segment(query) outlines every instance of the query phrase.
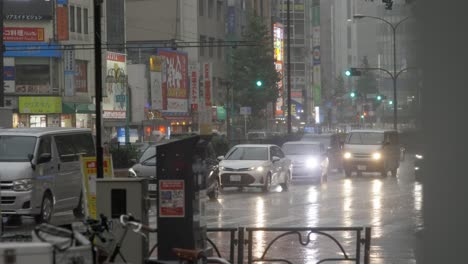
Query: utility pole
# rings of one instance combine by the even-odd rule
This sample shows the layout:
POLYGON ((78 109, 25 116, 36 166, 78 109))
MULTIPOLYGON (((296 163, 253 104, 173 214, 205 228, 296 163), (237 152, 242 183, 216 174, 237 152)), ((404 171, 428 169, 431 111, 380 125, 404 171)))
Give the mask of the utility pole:
POLYGON ((0 107, 4 107, 4 53, 5 47, 4 49, 3 35, 4 29, 3 31, 4 26, 4 22, 3 9, 4 1, 0 0, 0 12, 1 16, 0 21, 0 49, 1 47, 0 56, 0 79, 1 77, 0 84, 0 107))
POLYGON ((290 10, 290 0, 287 0, 287 26, 288 24, 287 33, 287 113, 288 111, 287 120, 287 128, 288 134, 292 134, 292 129, 291 108, 291 36, 290 31, 291 31, 290 10))
POLYGON ((101 20, 101 10, 102 0, 94 0, 94 46, 95 68, 95 97, 96 133, 96 146, 97 178, 103 178, 104 174, 103 165, 103 157, 102 134, 102 69, 102 55, 101 20))

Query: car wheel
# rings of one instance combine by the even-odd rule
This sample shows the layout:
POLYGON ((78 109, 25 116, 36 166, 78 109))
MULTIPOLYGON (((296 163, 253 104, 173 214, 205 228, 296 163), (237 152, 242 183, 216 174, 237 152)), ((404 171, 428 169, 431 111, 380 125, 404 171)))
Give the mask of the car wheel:
POLYGON ((83 218, 85 214, 84 208, 85 209, 83 194, 81 191, 79 201, 77 207, 73 209, 73 213, 76 218, 83 218))
POLYGON ((291 178, 291 173, 288 171, 287 177, 284 183, 281 184, 281 186, 283 190, 284 191, 288 191, 290 186, 291 178))
POLYGON ((270 191, 271 185, 271 176, 269 173, 266 177, 266 178, 263 188, 262 186, 262 190, 264 193, 268 193, 270 191))
POLYGON ((208 194, 209 199, 214 200, 218 199, 220 190, 219 186, 219 182, 217 181, 214 182, 213 190, 210 192, 208 194))
POLYGON ((50 193, 46 193, 43 198, 43 201, 42 201, 40 214, 35 216, 35 219, 36 223, 49 223, 52 217, 53 211, 53 203, 52 196, 50 193))
POLYGON ((352 177, 351 176, 352 172, 350 170, 346 170, 345 168, 344 173, 346 178, 352 177))

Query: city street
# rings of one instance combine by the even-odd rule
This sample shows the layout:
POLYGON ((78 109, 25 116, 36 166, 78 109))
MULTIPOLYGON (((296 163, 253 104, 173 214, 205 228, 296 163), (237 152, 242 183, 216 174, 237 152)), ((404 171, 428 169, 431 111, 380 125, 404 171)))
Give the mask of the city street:
MULTIPOLYGON (((397 178, 391 177, 381 178, 379 174, 365 174, 359 178, 355 176, 348 179, 337 173, 330 174, 328 184, 322 185, 303 183, 295 183, 288 192, 282 192, 279 186, 267 195, 256 189, 247 189, 240 193, 237 189, 226 189, 217 201, 209 201, 207 205, 207 227, 337 227, 372 226, 371 263, 416 263, 417 233, 422 227, 422 186, 414 181, 412 169, 412 155, 408 154, 406 161, 402 163, 397 178)), ((306 246, 300 246, 297 236, 291 236, 281 240, 268 257, 286 257, 294 263, 310 263, 326 257, 338 257, 338 248, 322 238, 310 237, 319 239, 306 246)), ((253 253, 255 257, 260 257, 269 241, 274 238, 261 233, 256 233, 253 253)), ((349 233, 340 234, 336 232, 335 236, 352 255, 356 239, 349 233)), ((22 227, 6 226, 6 232, 28 232, 34 225, 32 219, 24 219, 22 227)), ((71 213, 62 213, 54 216, 54 224, 66 224, 73 220, 71 213)), ((210 234, 212 240, 219 243, 224 256, 227 250, 224 246, 228 237, 223 235, 210 234)), ((150 223, 155 224, 155 214, 151 215, 150 223)))

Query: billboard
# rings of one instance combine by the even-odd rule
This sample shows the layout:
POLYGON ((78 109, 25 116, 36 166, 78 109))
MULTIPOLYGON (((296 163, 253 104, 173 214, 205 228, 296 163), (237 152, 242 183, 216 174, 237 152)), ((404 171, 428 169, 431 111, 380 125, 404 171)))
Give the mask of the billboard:
POLYGON ((284 100, 283 96, 284 90, 283 76, 284 70, 284 28, 282 24, 278 23, 274 23, 273 28, 273 34, 274 56, 274 60, 275 68, 279 74, 281 78, 278 84, 278 97, 275 109, 276 109, 275 114, 277 116, 281 116, 284 114, 283 111, 284 100))
POLYGON ((19 107, 19 112, 22 113, 40 114, 55 113, 62 113, 62 97, 42 96, 20 96, 18 101, 19 107))
POLYGON ((53 19, 53 5, 54 1, 34 0, 3 0, 3 14, 5 20, 21 20, 32 21, 49 20, 53 19))
POLYGON ((197 111, 199 102, 199 69, 198 64, 191 64, 190 66, 189 64, 190 84, 190 95, 189 99, 192 111, 197 111))
POLYGON ((102 106, 103 112, 103 118, 116 119, 124 119, 126 116, 126 107, 127 85, 126 54, 111 52, 107 51, 105 87, 103 93, 103 102, 102 106))
POLYGON ((162 57, 158 56, 150 56, 150 80, 151 102, 151 109, 156 110, 164 110, 163 105, 163 101, 162 78, 162 57))
POLYGON ((205 105, 207 109, 212 106, 212 64, 210 63, 203 63, 203 73, 204 101, 205 105))
POLYGON ((188 57, 187 53, 168 50, 159 50, 158 54, 162 59, 162 80, 163 102, 163 108, 166 112, 181 113, 188 113, 188 96, 189 92, 188 85, 189 85, 188 78, 188 57))
POLYGON ((56 13, 57 33, 57 37, 59 41, 69 40, 69 27, 68 20, 69 22, 68 11, 68 7, 66 6, 57 6, 56 9, 56 13))
POLYGON ((39 28, 33 27, 35 28, 23 27, 4 27, 4 31, 3 38, 4 41, 23 42, 39 42, 44 41, 44 28, 39 28))

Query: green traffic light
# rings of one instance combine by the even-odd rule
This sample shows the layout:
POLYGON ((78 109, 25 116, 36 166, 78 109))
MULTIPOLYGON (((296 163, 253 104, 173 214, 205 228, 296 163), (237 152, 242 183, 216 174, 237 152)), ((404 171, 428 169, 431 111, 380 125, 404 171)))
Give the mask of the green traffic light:
POLYGON ((361 119, 364 119, 365 116, 363 115, 361 115, 361 119))
POLYGON ((382 96, 378 95, 377 98, 378 101, 381 101, 382 100, 382 96))
POLYGON ((393 103, 393 101, 390 100, 389 103, 391 106, 393 103))
POLYGON ((257 87, 261 87, 263 85, 262 81, 258 80, 256 83, 257 87))
POLYGON ((345 73, 345 75, 349 77, 350 75, 351 77, 351 71, 350 70, 346 70, 345 73))
POLYGON ((350 96, 353 98, 356 96, 355 92, 351 92, 350 96))

